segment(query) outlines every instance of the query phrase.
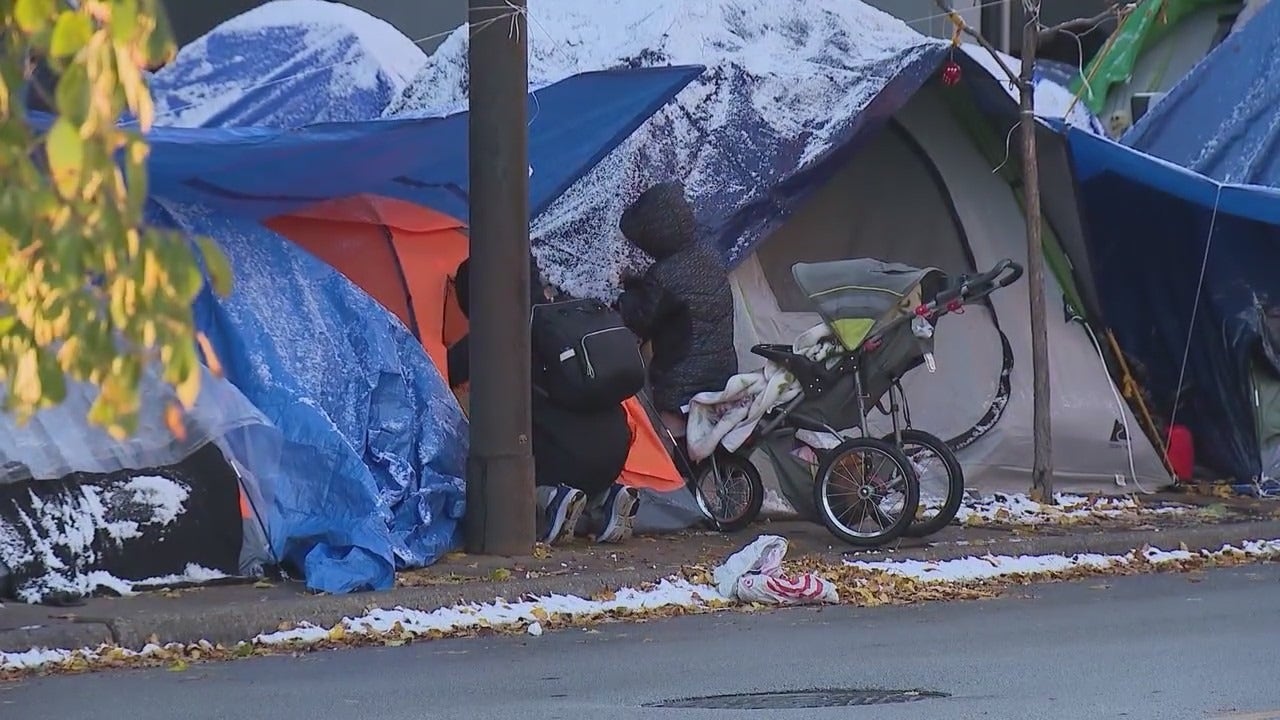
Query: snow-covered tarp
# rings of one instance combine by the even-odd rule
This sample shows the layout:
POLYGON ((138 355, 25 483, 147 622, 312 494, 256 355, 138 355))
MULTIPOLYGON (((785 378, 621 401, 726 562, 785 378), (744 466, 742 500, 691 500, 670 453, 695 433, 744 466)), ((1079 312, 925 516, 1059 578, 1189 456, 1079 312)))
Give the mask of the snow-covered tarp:
POLYGON ((174 62, 154 74, 150 83, 156 102, 157 124, 182 127, 263 126, 293 128, 315 123, 366 120, 378 117, 420 69, 426 57, 423 50, 389 24, 349 5, 319 0, 274 0, 226 21, 181 50, 174 62))
POLYGON ((252 476, 238 477, 227 458, 259 466, 270 465, 271 458, 255 458, 253 448, 271 448, 277 435, 276 430, 233 385, 204 371, 198 401, 184 416, 185 435, 176 438, 163 417, 175 393, 152 373, 143 376, 141 409, 135 434, 119 441, 86 419, 97 390, 85 384, 71 383, 64 403, 41 411, 23 425, 0 413, 0 594, 7 590, 27 602, 46 602, 50 593, 86 595, 103 588, 116 591, 132 582, 159 575, 184 574, 188 565, 200 565, 221 576, 252 574, 271 561, 256 518, 243 524, 239 506, 241 483, 247 496, 260 501, 265 492, 252 476))
MULTIPOLYGON (((529 8, 530 84, 537 89, 579 72, 620 67, 702 64, 708 70, 579 181, 534 222, 537 252, 551 280, 577 295, 612 295, 618 270, 633 259, 615 227, 624 205, 653 182, 677 178, 685 182, 703 224, 732 262, 761 238, 837 165, 831 156, 865 130, 884 122, 936 70, 949 45, 920 35, 896 18, 853 0, 659 0, 641 3, 628 0, 533 0, 529 8)), ((443 115, 467 108, 467 28, 459 28, 432 54, 410 87, 385 111, 388 117, 443 115)))
POLYGON ((467 449, 467 423, 456 401, 422 346, 396 318, 337 271, 251 219, 166 202, 155 219, 217 240, 235 272, 234 290, 228 298, 216 298, 207 292, 196 303, 196 323, 209 337, 229 379, 280 431, 283 437, 276 467, 258 471, 273 491, 264 520, 274 555, 304 573, 309 588, 334 593, 391 587, 395 568, 426 566, 456 546, 464 506, 464 472, 467 449))
POLYGON ((1121 143, 1224 183, 1280 187, 1280 65, 1280 3, 1271 2, 1259 8, 1246 26, 1226 39, 1184 77, 1121 138, 1121 143))

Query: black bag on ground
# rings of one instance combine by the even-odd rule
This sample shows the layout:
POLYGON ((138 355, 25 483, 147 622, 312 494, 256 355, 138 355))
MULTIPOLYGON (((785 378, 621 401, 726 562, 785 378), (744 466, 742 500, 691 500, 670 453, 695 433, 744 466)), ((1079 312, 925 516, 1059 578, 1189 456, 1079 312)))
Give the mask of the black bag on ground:
POLYGON ((542 366, 538 383, 552 400, 568 408, 595 410, 619 404, 638 393, 645 386, 646 374, 638 339, 623 323, 618 313, 597 300, 582 299, 535 305, 532 310, 532 340, 535 356, 542 366))

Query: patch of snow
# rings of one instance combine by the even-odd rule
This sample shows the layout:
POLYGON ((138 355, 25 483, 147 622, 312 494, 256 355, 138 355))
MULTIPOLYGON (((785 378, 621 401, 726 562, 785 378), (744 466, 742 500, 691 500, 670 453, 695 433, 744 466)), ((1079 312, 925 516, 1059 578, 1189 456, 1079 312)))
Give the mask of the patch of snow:
POLYGON ((164 576, 146 579, 129 583, 132 590, 156 589, 175 585, 198 584, 229 578, 227 574, 217 570, 204 567, 193 563, 189 563, 182 574, 164 576))
POLYGON ((320 122, 372 119, 379 116, 389 101, 400 94, 426 61, 426 53, 387 22, 345 4, 320 0, 274 0, 230 19, 180 50, 174 62, 154 74, 151 83, 156 102, 157 124, 184 127, 254 125, 293 127, 320 122))
MULTIPOLYGON (((450 632, 472 628, 524 626, 556 616, 566 617, 600 615, 614 612, 654 610, 669 607, 697 608, 706 606, 709 601, 725 601, 713 587, 673 579, 665 580, 649 590, 622 589, 610 600, 597 600, 567 595, 555 595, 514 603, 498 600, 491 603, 461 605, 428 611, 397 608, 389 610, 375 609, 358 618, 346 618, 342 624, 347 632, 359 634, 389 633, 398 627, 414 636, 435 632, 450 632)), ((253 639, 256 644, 273 645, 293 643, 312 643, 329 636, 326 629, 308 625, 291 630, 259 635, 253 639)))
MULTIPOLYGON (((258 635, 248 643, 261 646, 303 646, 322 642, 333 637, 336 629, 345 635, 385 635, 398 632, 414 636, 448 633, 475 628, 523 629, 536 637, 549 619, 599 616, 618 612, 655 610, 674 607, 699 610, 723 607, 729 602, 714 586, 670 578, 646 589, 622 589, 609 599, 592 599, 558 594, 513 603, 500 599, 485 604, 469 603, 427 611, 402 608, 374 609, 356 618, 344 618, 334 630, 307 624, 288 630, 258 635)), ((1009 578, 1031 579, 1074 569, 1106 569, 1140 561, 1156 566, 1197 558, 1246 557, 1256 559, 1280 558, 1280 539, 1245 541, 1238 546, 1226 545, 1220 550, 1195 553, 1181 550, 1169 551, 1147 548, 1122 555, 973 556, 947 561, 930 562, 911 560, 870 562, 846 561, 848 566, 905 577, 928 583, 960 583, 1009 578)), ((34 648, 26 652, 0 653, 0 670, 34 670, 79 658, 92 662, 109 652, 123 658, 152 655, 164 649, 154 643, 137 650, 106 646, 73 650, 34 648)))
POLYGON ((953 583, 982 581, 1016 576, 1029 577, 1054 574, 1076 569, 1088 569, 1101 570, 1128 565, 1140 560, 1156 566, 1201 557, 1243 555, 1254 558, 1273 558, 1280 555, 1280 540, 1245 541, 1240 547, 1227 545, 1215 552, 1164 551, 1152 548, 1137 550, 1125 555, 1103 555, 1099 554, 1019 556, 999 555, 973 556, 944 561, 926 561, 908 560, 875 562, 847 561, 847 565, 870 571, 879 571, 930 583, 953 583))
MULTIPOLYGON (((642 126, 534 221, 535 253, 550 281, 577 296, 609 297, 617 293, 618 270, 644 261, 621 237, 615 226, 624 206, 652 182, 681 178, 700 213, 730 214, 753 200, 763 200, 765 190, 787 176, 805 170, 843 140, 856 116, 904 69, 939 49, 941 42, 918 34, 900 20, 858 1, 827 0, 535 0, 530 3, 529 34, 530 85, 534 90, 581 72, 615 68, 696 64, 708 69, 642 126)), ((441 116, 467 109, 467 27, 456 30, 431 56, 410 88, 387 108, 386 117, 441 116)))
POLYGON ((39 568, 45 573, 37 579, 24 580, 17 589, 18 598, 27 603, 38 603, 49 593, 91 594, 104 590, 126 596, 132 592, 130 583, 101 570, 86 570, 99 562, 104 543, 118 547, 124 542, 142 537, 144 529, 171 525, 185 512, 191 489, 180 481, 156 475, 141 475, 118 482, 68 487, 63 491, 45 498, 33 491, 28 492, 26 507, 15 509, 12 526, 0 521, 0 558, 10 569, 39 568))
POLYGON ((1013 524, 1028 525, 1060 523, 1089 518, 1116 518, 1137 515, 1174 515, 1187 513, 1190 509, 1180 506, 1147 507, 1141 504, 1136 498, 1129 496, 1108 496, 1090 497, 1068 494, 1055 494, 1056 505, 1049 505, 1037 502, 1022 494, 996 494, 975 500, 967 497, 957 514, 956 521, 963 524, 1013 524))

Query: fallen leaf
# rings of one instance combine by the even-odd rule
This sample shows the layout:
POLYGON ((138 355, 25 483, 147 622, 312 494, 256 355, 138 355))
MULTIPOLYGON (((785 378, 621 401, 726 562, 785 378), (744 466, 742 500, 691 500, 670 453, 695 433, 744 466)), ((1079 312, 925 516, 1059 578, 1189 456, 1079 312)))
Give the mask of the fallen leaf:
POLYGON ((490 579, 499 582, 510 580, 512 574, 510 570, 505 568, 495 568, 490 574, 490 579))
POLYGON ((265 580, 261 580, 254 583, 252 587, 258 589, 267 589, 274 588, 275 585, 265 580))
POLYGON ((183 672, 189 669, 188 663, 184 659, 179 659, 167 668, 171 672, 183 672))

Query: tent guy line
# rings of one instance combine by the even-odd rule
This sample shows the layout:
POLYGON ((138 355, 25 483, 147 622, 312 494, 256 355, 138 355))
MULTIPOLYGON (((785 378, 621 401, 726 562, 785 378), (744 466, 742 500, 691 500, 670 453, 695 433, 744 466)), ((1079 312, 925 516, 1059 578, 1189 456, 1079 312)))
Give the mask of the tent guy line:
MULTIPOLYGON (((1193 301, 1186 339, 1181 360, 1178 380, 1175 390, 1175 395, 1169 423, 1170 427, 1175 426, 1183 390, 1193 337, 1206 275, 1210 253, 1215 233, 1222 196, 1223 184, 1218 183, 1210 221, 1193 301)), ((1164 438, 1165 451, 1168 451, 1169 438, 1164 438)))

